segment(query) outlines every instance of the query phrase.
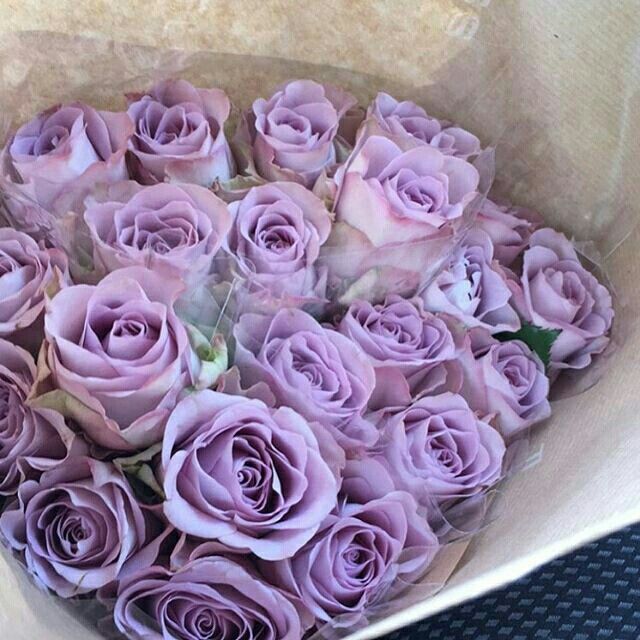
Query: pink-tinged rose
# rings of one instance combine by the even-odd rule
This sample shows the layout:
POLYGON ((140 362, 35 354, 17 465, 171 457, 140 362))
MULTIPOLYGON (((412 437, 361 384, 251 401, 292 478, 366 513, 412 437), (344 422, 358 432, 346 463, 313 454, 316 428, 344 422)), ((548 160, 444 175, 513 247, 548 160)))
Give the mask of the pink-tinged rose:
POLYGON ((482 415, 494 414, 493 422, 506 440, 510 440, 531 426, 551 416, 551 408, 548 398, 550 385, 541 360, 525 343, 518 340, 511 340, 504 342, 494 342, 475 359, 470 351, 462 359, 465 370, 465 383, 462 393, 472 408, 482 415))
POLYGON ((162 526, 152 513, 140 506, 125 479, 112 464, 85 457, 73 457, 64 463, 43 473, 39 481, 30 480, 20 486, 18 498, 0 517, 0 531, 12 549, 23 555, 26 566, 40 583, 62 597, 68 598, 92 592, 127 574, 152 564, 156 559, 163 532, 162 526))
POLYGON ((82 103, 72 103, 68 105, 52 107, 18 129, 1 153, 0 162, 3 186, 7 191, 7 208, 21 228, 29 229, 50 226, 52 217, 60 217, 78 205, 95 184, 116 182, 127 178, 125 155, 128 141, 133 132, 133 124, 127 114, 98 111, 82 103))
POLYGON ((476 218, 476 226, 486 232, 491 239, 494 247, 494 258, 502 265, 508 267, 517 259, 528 245, 530 236, 542 224, 542 217, 537 213, 526 208, 503 205, 499 205, 487 198, 481 206, 476 218))
POLYGON ((352 303, 339 323, 338 330, 357 344, 369 357, 376 373, 376 385, 368 407, 375 410, 393 406, 404 406, 421 395, 437 393, 444 391, 458 391, 462 383, 462 371, 456 359, 461 346, 455 336, 449 319, 426 312, 419 298, 407 300, 395 295, 389 295, 381 305, 359 300, 352 303))
POLYGON ((597 279, 582 266, 573 245, 564 235, 549 228, 537 230, 530 238, 530 247, 524 254, 521 282, 522 288, 514 297, 519 311, 524 319, 542 328, 561 331, 550 349, 550 366, 552 370, 571 369, 581 369, 589 365, 593 356, 602 352, 607 345, 614 315, 610 293, 597 279))
POLYGON ((428 116, 424 109, 411 101, 399 101, 388 94, 381 92, 376 97, 369 107, 366 116, 374 119, 382 130, 394 136, 410 136, 421 143, 428 144, 439 149, 442 153, 466 159, 481 152, 480 141, 476 136, 462 128, 450 125, 435 118, 428 116))
POLYGON ((502 464, 506 445, 497 430, 478 418, 461 395, 446 393, 440 395, 422 398, 403 410, 383 416, 379 425, 384 432, 381 458, 392 477, 396 486, 409 492, 424 506, 428 507, 458 498, 472 496, 495 484, 501 478, 502 464))
POLYGON ((198 640, 209 638, 224 640, 248 639, 273 640, 300 640, 304 632, 299 617, 291 603, 277 590, 239 564, 225 557, 213 556, 196 559, 174 572, 159 566, 140 571, 120 583, 114 614, 117 628, 129 637, 143 638, 147 640, 179 639, 198 640))
POLYGON ((262 559, 280 560, 294 555, 315 533, 324 519, 335 506, 339 482, 331 466, 344 467, 344 453, 320 425, 311 425, 300 415, 287 407, 272 410, 260 401, 206 390, 190 395, 178 404, 168 421, 163 441, 161 466, 165 493, 164 511, 167 518, 178 530, 203 539, 215 540, 234 549, 251 552, 262 559))
POLYGON ((277 182, 252 188, 242 200, 231 203, 228 208, 233 218, 233 225, 225 246, 235 273, 246 282, 249 293, 268 298, 284 299, 294 304, 314 299, 323 300, 325 295, 327 275, 327 268, 316 263, 322 246, 326 241, 331 230, 331 217, 323 202, 302 186, 291 182, 277 182))
POLYGON ((44 311, 46 294, 54 294, 67 280, 67 259, 63 252, 55 249, 42 249, 29 235, 10 228, 0 228, 0 336, 36 352, 42 339, 42 319, 44 311))
POLYGON ((194 355, 191 349, 187 332, 173 310, 173 302, 182 285, 141 267, 133 267, 112 272, 96 286, 78 285, 64 289, 50 301, 45 317, 45 343, 43 347, 43 378, 48 374, 54 389, 38 396, 36 403, 55 408, 72 418, 94 442, 109 449, 127 451, 145 448, 161 440, 165 424, 181 393, 192 381, 194 355))
POLYGON ((139 265, 191 282, 209 274, 215 256, 222 244, 231 225, 231 218, 225 204, 210 191, 197 185, 159 184, 144 187, 134 182, 122 182, 107 190, 104 201, 88 201, 84 217, 90 232, 93 244, 94 264, 99 271, 107 273, 123 267, 139 265))
POLYGON ((235 175, 235 163, 223 129, 232 109, 227 95, 220 89, 197 89, 185 80, 167 80, 157 84, 146 94, 130 94, 128 113, 135 126, 135 131, 129 143, 132 175, 137 180, 146 184, 165 181, 197 184, 208 188, 217 180, 226 181, 235 175))
POLYGON ((289 593, 303 620, 316 618, 324 623, 338 616, 343 624, 353 623, 373 605, 392 595, 394 586, 409 584, 426 571, 438 550, 438 540, 423 515, 419 514, 417 503, 409 493, 395 490, 393 482, 383 465, 371 457, 347 462, 340 505, 326 520, 317 535, 291 559, 276 563, 262 563, 261 570, 266 577, 289 593))
POLYGON ((284 84, 267 100, 261 98, 255 101, 251 111, 246 114, 236 137, 241 158, 239 162, 245 173, 254 174, 268 181, 294 181, 310 188, 323 171, 329 171, 338 160, 336 138, 341 120, 348 110, 356 104, 355 98, 339 88, 319 84, 310 80, 295 80, 284 84))
POLYGON ((520 327, 520 321, 517 313, 513 306, 513 286, 506 273, 494 259, 492 240, 483 230, 473 228, 465 238, 461 246, 455 250, 449 262, 444 269, 421 294, 426 309, 435 312, 443 312, 456 317, 470 328, 481 327, 495 333, 506 331, 517 331, 520 327))
POLYGON ((243 383, 250 386, 262 381, 269 386, 279 405, 289 406, 311 421, 316 421, 333 433, 339 443, 348 451, 360 449, 374 443, 378 436, 376 429, 362 417, 375 386, 375 372, 367 356, 354 342, 337 332, 323 327, 309 315, 297 309, 285 309, 272 316, 245 313, 233 329, 236 342, 235 364, 240 371, 243 383))
POLYGON ((27 400, 36 377, 36 368, 32 356, 21 348, 7 341, 0 339, 0 495, 6 496, 15 494, 20 486, 28 479, 36 479, 40 473, 66 460, 71 456, 84 453, 85 447, 81 440, 66 425, 62 416, 52 410, 29 407, 27 400))

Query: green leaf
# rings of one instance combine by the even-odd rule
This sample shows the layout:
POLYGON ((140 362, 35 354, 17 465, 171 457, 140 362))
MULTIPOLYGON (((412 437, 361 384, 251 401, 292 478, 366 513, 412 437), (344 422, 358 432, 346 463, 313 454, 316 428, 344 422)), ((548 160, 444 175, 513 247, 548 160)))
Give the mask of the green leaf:
POLYGON ((562 330, 557 330, 545 329, 532 324, 523 324, 521 328, 516 332, 504 332, 494 335, 497 339, 503 342, 511 340, 520 340, 539 356, 545 367, 549 367, 550 357, 550 351, 553 344, 562 330))

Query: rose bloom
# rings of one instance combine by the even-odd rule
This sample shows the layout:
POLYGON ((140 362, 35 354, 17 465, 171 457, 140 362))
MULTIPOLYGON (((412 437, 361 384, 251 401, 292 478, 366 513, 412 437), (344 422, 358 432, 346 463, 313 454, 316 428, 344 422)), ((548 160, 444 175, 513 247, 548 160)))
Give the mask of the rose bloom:
POLYGON ((230 559, 215 556, 197 559, 175 572, 157 566, 141 571, 120 583, 114 614, 116 626, 124 634, 149 640, 162 640, 166 638, 202 640, 214 637, 223 640, 235 640, 241 638, 258 638, 262 640, 301 640, 302 629, 299 617, 291 603, 278 591, 230 559))
POLYGON ((235 173, 235 164, 224 131, 224 126, 229 116, 231 105, 225 93, 218 89, 197 89, 185 80, 167 80, 156 84, 147 94, 132 94, 128 96, 130 103, 127 111, 135 126, 135 131, 129 142, 132 175, 139 181, 147 184, 162 181, 193 183, 209 188, 216 179, 224 181, 230 179, 235 173))
POLYGON ((508 331, 517 331, 520 327, 520 321, 517 313, 513 306, 513 290, 507 274, 493 258, 493 247, 490 237, 481 229, 474 229, 469 233, 460 247, 456 249, 446 267, 421 294, 426 309, 435 312, 444 312, 456 317, 468 327, 482 327, 493 333, 508 331))
POLYGON ((346 468, 340 505, 326 520, 316 536, 291 559, 276 563, 261 563, 261 570, 266 577, 290 593, 304 621, 315 618, 321 621, 328 621, 339 615, 344 623, 354 622, 373 605, 392 594, 391 590, 399 580, 402 585, 412 582, 424 574, 438 550, 438 541, 423 515, 418 513, 418 505, 409 493, 395 490, 393 481, 383 466, 373 458, 348 461, 346 468))
POLYGON ((262 381, 269 386, 279 405, 290 406, 311 421, 316 421, 330 430, 345 449, 351 451, 374 443, 378 434, 374 427, 362 417, 375 384, 375 373, 365 353, 355 344, 340 333, 323 327, 309 315, 297 309, 285 309, 272 316, 244 313, 234 328, 236 343, 235 363, 240 371, 245 387, 262 381))
POLYGON ((462 393, 473 408, 484 415, 495 414, 495 424, 505 439, 510 439, 535 424, 551 416, 551 408, 548 399, 550 385, 542 361, 525 343, 518 340, 512 340, 505 342, 494 341, 477 359, 470 352, 461 358, 465 369, 465 384, 462 393))
POLYGON ((389 471, 396 486, 410 492, 426 508, 451 499, 472 496, 493 485, 500 479, 505 448, 504 442, 498 431, 477 417, 461 395, 445 393, 440 395, 422 398, 406 408, 383 416, 378 425, 384 433, 381 459, 389 471))
POLYGON ((231 218, 225 204, 209 190, 196 185, 160 184, 143 187, 133 182, 123 182, 115 185, 104 194, 104 201, 88 201, 84 217, 90 231, 96 267, 107 273, 123 267, 138 265, 191 281, 209 274, 215 256, 231 225, 231 218))
POLYGON ((125 158, 127 142, 133 131, 133 124, 127 114, 98 111, 83 103, 72 103, 67 105, 51 107, 17 130, 0 155, 0 168, 3 182, 9 187, 8 210, 25 226, 39 227, 50 224, 50 215, 61 216, 76 204, 98 183, 110 183, 127 178, 125 158))
POLYGON ((341 89, 316 83, 310 80, 295 80, 284 84, 267 100, 261 98, 255 101, 236 137, 242 157, 240 163, 247 172, 254 171, 268 181, 293 181, 310 188, 323 170, 330 170, 337 160, 335 140, 341 120, 348 110, 356 104, 355 98, 341 89))
POLYGON ((524 253, 521 282, 521 290, 517 290, 514 298, 517 308, 524 320, 544 329, 561 331, 550 348, 550 369, 556 373, 563 369, 582 369, 590 364, 593 356, 602 352, 607 345, 614 315, 610 293, 597 279, 582 266, 573 245, 564 235, 549 228, 537 230, 531 237, 530 248, 524 253))
POLYGON ((338 330, 361 347, 369 357, 375 369, 376 377, 376 388, 368 406, 376 408, 405 405, 420 395, 447 390, 459 390, 462 382, 461 371, 456 359, 460 345, 456 344, 451 320, 425 311, 421 300, 417 297, 409 300, 391 294, 381 305, 360 300, 354 301, 349 307, 338 325, 338 330))
POLYGON ((477 214, 475 224, 489 235, 492 241, 494 249, 494 258, 502 265, 508 267, 517 259, 528 245, 531 234, 540 226, 542 219, 538 213, 524 208, 497 204, 490 199, 486 198, 477 214))
POLYGON ((165 493, 164 511, 169 521, 180 531, 206 539, 216 539, 228 547, 250 551, 262 559, 277 560, 291 556, 314 535, 323 520, 335 506, 339 482, 325 458, 341 466, 344 453, 321 428, 310 426, 304 418, 289 408, 270 409, 262 402, 205 390, 189 396, 178 404, 168 421, 163 441, 161 466, 165 493))
POLYGON ((373 118, 384 131, 396 136, 410 136, 419 142, 428 144, 438 149, 443 153, 466 159, 481 152, 480 141, 476 136, 459 127, 451 126, 427 115, 425 109, 410 101, 399 101, 384 92, 380 92, 367 110, 367 117, 373 118))
POLYGON ((91 592, 110 583, 126 573, 151 564, 157 557, 157 522, 138 504, 125 479, 112 464, 83 457, 72 457, 64 463, 44 472, 39 481, 27 481, 20 486, 17 502, 11 505, 0 517, 0 530, 12 549, 22 553, 27 567, 40 583, 62 597, 67 598, 91 592))
POLYGON ((45 304, 45 291, 52 293, 66 282, 67 260, 63 252, 55 249, 42 249, 29 235, 10 228, 0 228, 0 337, 5 337, 27 348, 37 349, 42 339, 42 320, 45 304))
POLYGON ((326 287, 326 268, 316 264, 321 246, 327 241, 331 228, 331 217, 323 202, 302 186, 291 182, 277 182, 252 188, 242 200, 231 203, 229 209, 233 218, 233 226, 224 247, 229 255, 239 276, 246 279, 249 291, 280 299, 302 302, 309 299, 323 299, 326 287))
POLYGON ((50 406, 70 415, 94 442, 109 449, 127 451, 144 448, 161 440, 165 423, 180 394, 191 382, 192 353, 186 331, 172 308, 177 284, 139 266, 116 271, 104 278, 97 286, 79 285, 62 290, 50 303, 46 312, 44 354, 55 390, 45 396, 51 398, 50 406))
POLYGON ((38 476, 40 472, 56 465, 74 455, 84 452, 85 447, 81 441, 66 425, 62 416, 54 411, 28 406, 27 400, 36 376, 36 367, 32 356, 21 348, 5 340, 0 339, 0 495, 6 496, 15 494, 22 483, 38 476))

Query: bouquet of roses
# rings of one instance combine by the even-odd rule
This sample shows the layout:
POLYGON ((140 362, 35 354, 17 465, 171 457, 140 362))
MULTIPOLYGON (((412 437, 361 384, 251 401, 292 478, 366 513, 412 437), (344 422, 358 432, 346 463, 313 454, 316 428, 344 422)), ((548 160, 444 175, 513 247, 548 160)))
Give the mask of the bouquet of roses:
POLYGON ((50 108, 16 130, 0 154, 3 226, 0 237, 0 535, 40 586, 62 597, 102 602, 115 631, 130 639, 298 639, 330 625, 347 628, 365 621, 414 584, 426 582, 447 544, 481 528, 493 487, 519 465, 529 429, 550 416, 549 388, 564 372, 585 369, 607 346, 613 318, 611 295, 583 264, 568 238, 545 225, 539 213, 489 199, 493 153, 470 131, 428 115, 421 106, 380 93, 365 110, 346 91, 309 80, 290 81, 240 113, 220 89, 198 89, 183 80, 170 80, 129 98, 126 112, 104 112, 78 102, 50 108))

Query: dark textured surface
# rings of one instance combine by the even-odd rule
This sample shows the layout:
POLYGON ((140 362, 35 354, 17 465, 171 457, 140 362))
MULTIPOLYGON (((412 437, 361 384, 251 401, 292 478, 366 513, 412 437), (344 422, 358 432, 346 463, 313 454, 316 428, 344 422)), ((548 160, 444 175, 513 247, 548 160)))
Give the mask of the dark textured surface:
POLYGON ((534 573, 503 589, 387 636, 384 640, 637 640, 640 636, 640 524, 579 549, 574 553, 550 563, 534 573))

